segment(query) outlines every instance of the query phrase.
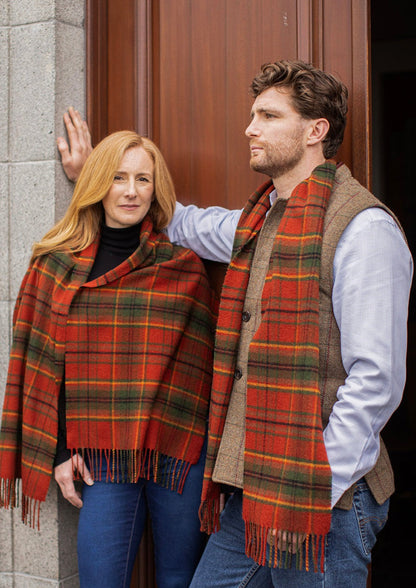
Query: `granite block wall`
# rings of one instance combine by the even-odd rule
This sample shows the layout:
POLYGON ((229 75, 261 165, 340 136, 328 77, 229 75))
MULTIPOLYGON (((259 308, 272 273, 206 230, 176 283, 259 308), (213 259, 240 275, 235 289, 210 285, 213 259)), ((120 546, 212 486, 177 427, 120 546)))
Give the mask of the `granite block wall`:
MULTIPOLYGON (((64 212, 72 194, 72 186, 66 179, 61 168, 55 138, 64 132, 62 114, 72 104, 82 111, 85 104, 85 0, 0 0, 0 246, 2 250, 0 257, 0 408, 3 399, 11 337, 11 320, 15 299, 30 257, 32 243, 44 234, 64 212)), ((73 588, 79 585, 77 572, 76 551, 77 512, 61 497, 56 484, 52 482, 47 501, 41 508, 41 531, 35 531, 21 524, 19 509, 8 511, 0 510, 0 588, 29 588, 58 587, 73 588)))

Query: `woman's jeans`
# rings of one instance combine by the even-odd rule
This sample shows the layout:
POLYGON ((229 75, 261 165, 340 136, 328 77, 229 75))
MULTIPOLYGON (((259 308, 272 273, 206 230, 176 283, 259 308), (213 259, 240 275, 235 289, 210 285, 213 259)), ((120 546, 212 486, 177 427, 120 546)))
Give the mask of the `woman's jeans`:
POLYGON ((191 588, 312 588, 365 588, 367 577, 367 567, 371 559, 371 550, 375 543, 377 534, 385 524, 388 514, 389 500, 380 506, 376 503, 365 481, 360 479, 357 485, 351 510, 347 511, 336 508, 332 510, 331 528, 326 540, 324 573, 309 572, 296 570, 295 565, 289 569, 280 569, 261 566, 245 555, 245 534, 242 516, 242 491, 235 492, 227 502, 221 517, 221 530, 211 536, 194 577, 191 588))
MULTIPOLYGON (((93 486, 83 485, 83 507, 81 508, 78 531, 78 558, 80 582, 81 588, 129 588, 132 571, 148 513, 151 518, 155 550, 156 577, 158 588, 188 588, 206 542, 206 536, 201 533, 198 512, 201 495, 205 452, 204 450, 198 463, 190 468, 182 494, 164 488, 147 479, 141 479, 136 483, 127 483, 95 482, 93 486)), ((102 471, 102 479, 106 480, 106 472, 102 471)))

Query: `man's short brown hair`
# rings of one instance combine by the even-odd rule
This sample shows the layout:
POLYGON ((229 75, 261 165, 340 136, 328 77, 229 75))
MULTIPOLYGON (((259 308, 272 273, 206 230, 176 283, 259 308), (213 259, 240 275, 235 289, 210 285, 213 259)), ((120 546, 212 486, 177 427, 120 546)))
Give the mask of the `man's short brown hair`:
POLYGON ((283 60, 277 62, 265 64, 261 67, 261 71, 253 80, 250 88, 255 98, 264 91, 272 87, 290 89, 293 106, 298 113, 305 119, 311 119, 324 118, 328 120, 330 128, 323 142, 323 154, 327 160, 335 156, 342 142, 346 123, 348 91, 345 85, 339 80, 330 74, 301 61, 289 61, 283 60))

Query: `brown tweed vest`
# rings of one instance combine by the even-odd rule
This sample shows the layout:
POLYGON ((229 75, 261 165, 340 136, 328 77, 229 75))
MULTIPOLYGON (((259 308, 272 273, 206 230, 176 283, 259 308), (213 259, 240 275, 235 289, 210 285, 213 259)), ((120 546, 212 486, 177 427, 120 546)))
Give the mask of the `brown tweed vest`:
MULTIPOLYGON (((346 166, 342 165, 337 169, 334 186, 325 220, 321 262, 320 291, 320 385, 322 397, 322 410, 323 428, 327 424, 333 406, 337 399, 337 390, 344 382, 347 375, 342 365, 339 330, 332 309, 333 261, 338 242, 343 232, 350 222, 359 212, 371 207, 381 207, 396 219, 392 212, 355 180, 346 166)), ((285 202, 277 201, 267 217, 260 233, 255 255, 253 260, 244 308, 248 319, 243 318, 239 351, 238 364, 242 371, 242 377, 235 382, 232 392, 222 439, 213 476, 214 481, 242 488, 245 432, 245 414, 246 392, 245 367, 247 363, 250 342, 260 322, 260 303, 267 268, 273 245, 273 238, 285 206, 285 202)), ((379 460, 365 478, 377 502, 381 504, 394 492, 394 482, 392 468, 382 439, 379 460)), ((337 506, 344 509, 351 509, 354 487, 350 487, 338 501, 337 506)))

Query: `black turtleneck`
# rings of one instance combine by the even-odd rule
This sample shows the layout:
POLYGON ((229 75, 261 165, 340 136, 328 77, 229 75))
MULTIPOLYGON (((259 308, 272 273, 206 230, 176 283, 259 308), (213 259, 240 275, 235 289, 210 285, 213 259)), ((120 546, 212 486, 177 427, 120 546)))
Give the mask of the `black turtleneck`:
MULTIPOLYGON (((140 225, 136 224, 125 228, 113 228, 103 225, 101 231, 100 241, 94 263, 89 278, 91 280, 98 278, 119 265, 124 261, 138 248, 140 241, 140 225)), ((63 383, 61 387, 59 398, 58 409, 59 426, 58 429, 58 438, 54 463, 55 467, 66 461, 71 457, 71 453, 66 444, 66 425, 65 402, 65 389, 63 383)))
POLYGON ((88 279, 92 280, 97 278, 118 266, 124 261, 138 248, 140 240, 140 225, 136 225, 138 224, 124 228, 112 228, 104 225, 101 230, 101 237, 95 261, 88 279))

